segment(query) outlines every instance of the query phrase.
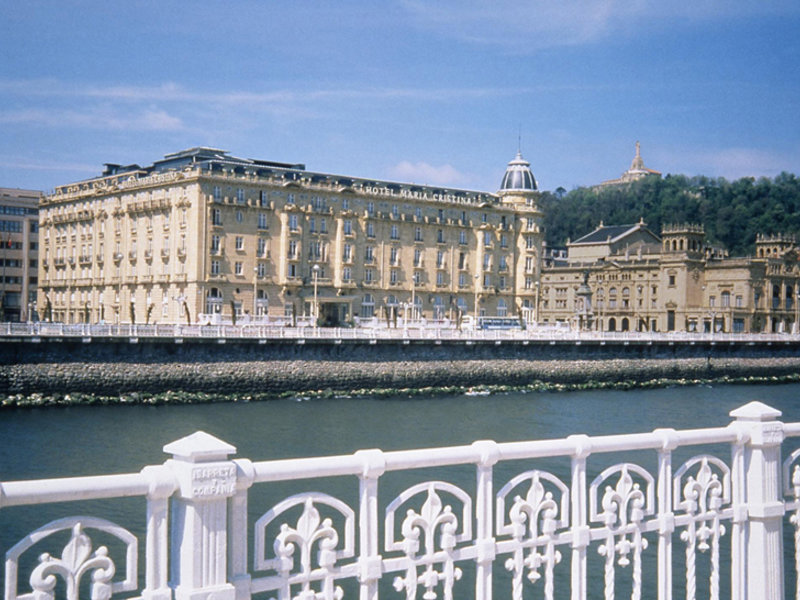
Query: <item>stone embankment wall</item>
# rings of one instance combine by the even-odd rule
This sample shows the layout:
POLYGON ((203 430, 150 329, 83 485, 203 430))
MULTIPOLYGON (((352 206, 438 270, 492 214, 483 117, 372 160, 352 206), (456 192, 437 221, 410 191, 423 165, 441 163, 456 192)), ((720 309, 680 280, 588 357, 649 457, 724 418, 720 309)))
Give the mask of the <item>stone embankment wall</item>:
POLYGON ((800 344, 683 343, 519 342, 380 341, 311 341, 301 344, 293 340, 261 343, 257 340, 230 341, 204 340, 137 340, 52 340, 42 339, 39 343, 17 340, 0 342, 0 394, 60 394, 76 392, 111 396, 129 392, 163 393, 167 391, 210 392, 233 394, 278 394, 291 391, 469 387, 486 385, 527 386, 538 383, 577 384, 663 380, 706 380, 771 376, 790 377, 800 374, 800 344))

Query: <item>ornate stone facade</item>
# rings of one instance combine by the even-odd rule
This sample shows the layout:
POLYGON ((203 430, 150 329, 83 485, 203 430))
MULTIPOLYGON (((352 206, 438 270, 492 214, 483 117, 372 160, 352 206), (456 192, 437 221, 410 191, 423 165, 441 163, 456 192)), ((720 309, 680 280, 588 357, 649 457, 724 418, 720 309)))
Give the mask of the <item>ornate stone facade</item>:
POLYGON ((517 316, 532 320, 543 238, 536 185, 528 163, 518 155, 509 165, 498 194, 381 181, 310 172, 301 165, 238 158, 213 148, 195 148, 169 155, 147 167, 108 165, 101 177, 57 188, 41 205, 40 307, 48 307, 53 320, 72 322, 204 322, 258 320, 314 321, 329 325, 348 324, 354 317, 456 319, 469 315, 517 316))
POLYGON ((659 237, 641 223, 623 226, 599 226, 596 230, 568 245, 567 259, 553 261, 543 269, 539 303, 542 323, 568 323, 570 327, 603 331, 690 331, 749 333, 768 332, 795 332, 799 321, 797 296, 800 291, 800 265, 794 240, 783 236, 758 236, 755 257, 731 258, 706 244, 704 229, 697 225, 666 226, 659 237), (581 286, 584 280, 592 292, 589 298, 581 286))

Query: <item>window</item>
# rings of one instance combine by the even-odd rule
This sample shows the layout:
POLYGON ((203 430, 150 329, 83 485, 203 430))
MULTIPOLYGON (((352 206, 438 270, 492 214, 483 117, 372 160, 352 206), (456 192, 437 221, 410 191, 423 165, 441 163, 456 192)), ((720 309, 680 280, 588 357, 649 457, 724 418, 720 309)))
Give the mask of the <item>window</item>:
POLYGON ((309 217, 309 232, 311 233, 315 233, 316 231, 316 222, 315 217, 311 216, 313 217, 309 217))
POLYGON ((391 227, 391 231, 390 238, 394 240, 398 240, 399 238, 399 233, 398 226, 393 224, 391 227))
POLYGON ((364 318, 372 318, 374 315, 374 297, 370 294, 365 294, 362 300, 361 311, 361 316, 364 318))
POLYGON ((212 224, 215 226, 221 226, 222 224, 221 216, 221 212, 219 208, 215 208, 213 209, 212 210, 212 224))
POLYGON ((438 269, 440 269, 444 268, 444 252, 440 250, 441 251, 437 251, 437 256, 436 265, 438 269))
POLYGON ((350 262, 352 258, 352 245, 348 243, 346 243, 343 247, 343 262, 350 262))
POLYGON ((497 305, 497 317, 503 317, 507 316, 507 303, 503 298, 499 298, 497 305))
POLYGON ((267 265, 264 263, 259 263, 257 267, 257 274, 258 278, 262 278, 266 276, 267 269, 267 265))
POLYGON ((237 251, 241 251, 244 250, 244 240, 243 236, 236 236, 235 239, 235 247, 237 251))
POLYGON ((260 229, 264 230, 268 229, 268 225, 267 214, 263 212, 262 212, 258 214, 258 226, 257 224, 258 229, 260 229))
POLYGON ((220 251, 220 235, 212 235, 211 242, 211 254, 218 254, 220 251))
POLYGON ((710 296, 709 299, 709 306, 711 307, 715 307, 716 305, 716 300, 715 296, 710 296))
POLYGON ((491 266, 491 255, 487 254, 483 254, 483 270, 490 270, 491 266))
POLYGON ((491 246, 491 233, 488 231, 484 231, 483 234, 483 240, 484 246, 488 247, 491 246))
POLYGON ((465 230, 460 230, 459 233, 459 244, 462 245, 466 245, 467 243, 467 234, 465 230))
POLYGON ((238 261, 234 263, 234 269, 235 275, 240 276, 243 274, 243 263, 238 261))
POLYGON ((390 284, 395 285, 398 283, 398 270, 396 269, 391 269, 390 272, 390 284))
POLYGON ((323 234, 327 233, 327 223, 326 218, 321 218, 320 221, 320 233, 324 233, 323 234))
POLYGON ((735 304, 736 308, 742 308, 743 306, 743 296, 739 295, 738 294, 735 298, 735 304))
POLYGON ((267 207, 268 205, 268 194, 265 190, 261 190, 259 193, 259 205, 262 207, 267 207))
POLYGON ((418 248, 415 248, 414 253, 414 266, 419 268, 422 264, 422 250, 418 248))
POLYGON ((370 222, 368 223, 367 224, 367 229, 366 233, 367 237, 371 238, 375 237, 374 228, 374 224, 370 222))
POLYGON ((292 278, 297 277, 297 265, 294 263, 290 263, 288 266, 288 277, 292 278))
POLYGON ((393 218, 399 218, 399 210, 398 205, 394 204, 391 208, 391 213, 393 218))
POLYGON ((422 275, 420 271, 415 271, 413 275, 413 280, 415 285, 419 285, 421 283, 421 279, 422 275))
POLYGON ((487 288, 491 287, 491 275, 487 273, 483 275, 483 288, 487 288))
POLYGON ((422 218, 422 212, 421 207, 415 207, 414 215, 417 220, 421 220, 422 218))
POLYGON ((393 246, 390 250, 390 264, 393 265, 397 265, 399 261, 398 258, 398 248, 393 246))
POLYGON ((352 235, 352 221, 349 219, 345 219, 343 222, 343 231, 344 235, 352 235))
POLYGON ((444 243, 445 241, 444 237, 444 233, 442 229, 438 229, 437 232, 437 243, 444 243))
POLYGON ((374 273, 373 269, 369 268, 366 268, 364 272, 364 279, 365 283, 372 283, 374 279, 374 273))
POLYGON ((369 202, 367 206, 367 212, 370 217, 374 216, 375 211, 375 207, 374 202, 369 202))
POLYGON ((468 284, 468 278, 467 274, 462 272, 463 273, 459 273, 459 287, 466 287, 468 284))
POLYGON ((219 275, 220 273, 220 261, 218 260, 212 260, 211 263, 211 274, 214 275, 219 275))
POLYGON ((246 202, 245 193, 243 189, 238 187, 237 192, 237 203, 240 204, 245 204, 246 202))
POLYGON ((342 271, 342 278, 343 282, 350 282, 352 278, 352 272, 351 267, 344 267, 342 271))
POLYGON ((295 202, 295 195, 292 193, 288 194, 287 195, 287 203, 290 204, 294 204, 295 202))
POLYGON ((458 265, 458 270, 462 270, 466 268, 466 253, 464 252, 459 252, 458 265))
POLYGON ((721 306, 725 308, 730 307, 730 292, 726 291, 723 291, 721 295, 721 306))
POLYGON ((534 236, 526 236, 525 240, 526 242, 526 249, 530 250, 535 248, 535 241, 534 236))
POLYGON ((349 199, 347 198, 343 198, 342 201, 342 210, 349 210, 350 206, 349 205, 349 199))
POLYGON ((365 262, 370 263, 374 262, 374 247, 372 246, 366 246, 365 249, 365 262))
POLYGON ((267 245, 266 243, 266 239, 262 238, 258 238, 257 243, 257 255, 261 257, 266 257, 266 249, 267 245))
POLYGON ((676 276, 673 274, 669 274, 668 277, 668 285, 671 286, 671 287, 676 285, 676 276))
POLYGON ((508 247, 507 236, 506 234, 502 234, 500 244, 501 248, 506 248, 508 247))
POLYGON ((291 240, 289 241, 287 257, 290 259, 295 259, 297 256, 297 249, 298 245, 296 240, 291 240))
POLYGON ((437 286, 444 286, 445 284, 444 275, 445 277, 445 272, 443 271, 437 271, 436 278, 436 282, 437 286))
POLYGON ((416 227, 415 230, 414 240, 417 242, 422 242, 423 240, 422 231, 421 227, 416 227))
POLYGON ((221 189, 219 186, 214 186, 213 191, 213 198, 214 202, 221 202, 222 198, 221 189))
POLYGON ((534 268, 534 262, 533 257, 528 256, 525 260, 525 272, 529 273, 533 272, 534 268))
POLYGON ((290 214, 289 217, 289 230, 294 232, 298 230, 298 218, 296 214, 290 214))

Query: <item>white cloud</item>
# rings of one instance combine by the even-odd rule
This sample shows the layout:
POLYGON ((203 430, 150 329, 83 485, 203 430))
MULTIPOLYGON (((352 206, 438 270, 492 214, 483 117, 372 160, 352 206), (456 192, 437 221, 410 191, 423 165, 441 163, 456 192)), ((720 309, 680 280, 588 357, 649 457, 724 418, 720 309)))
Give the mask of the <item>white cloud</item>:
POLYGON ((790 0, 776 0, 769 2, 753 2, 749 0, 695 0, 691 5, 682 0, 532 0, 495 0, 491 3, 480 0, 446 0, 433 3, 422 0, 404 0, 403 5, 418 27, 435 31, 440 35, 468 41, 505 46, 519 52, 524 52, 549 47, 574 45, 592 42, 630 30, 636 31, 645 26, 652 27, 668 27, 673 20, 703 21, 780 14, 800 14, 800 5, 790 0))
POLYGON ((653 160, 663 166, 659 169, 665 172, 684 173, 688 175, 699 174, 715 177, 723 177, 730 180, 746 177, 773 177, 784 171, 794 172, 799 158, 797 152, 786 154, 754 148, 738 147, 694 150, 680 149, 666 152, 658 152, 653 160))
POLYGON ((421 161, 417 162, 403 161, 389 168, 389 176, 394 179, 405 182, 412 182, 425 185, 432 185, 462 187, 467 187, 468 177, 449 164, 437 166, 421 161))
POLYGON ((42 108, 0 111, 0 123, 51 127, 55 128, 72 127, 91 129, 148 131, 176 131, 186 129, 181 119, 161 109, 150 108, 131 113, 104 107, 92 107, 84 110, 68 109, 48 109, 42 108))
POLYGON ((51 162, 45 162, 37 159, 21 158, 15 157, 13 158, 0 156, 0 168, 39 171, 61 171, 76 172, 97 173, 97 165, 93 165, 77 163, 51 162))

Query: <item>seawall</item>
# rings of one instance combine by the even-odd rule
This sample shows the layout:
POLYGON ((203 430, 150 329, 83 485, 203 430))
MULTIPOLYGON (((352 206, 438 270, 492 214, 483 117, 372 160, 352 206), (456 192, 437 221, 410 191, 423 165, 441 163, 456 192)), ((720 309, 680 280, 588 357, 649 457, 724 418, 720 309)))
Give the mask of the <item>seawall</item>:
POLYGON ((469 387, 484 385, 527 386, 537 384, 577 384, 761 377, 793 377, 800 374, 800 343, 677 342, 516 340, 507 341, 431 340, 244 340, 143 338, 43 338, 36 340, 19 338, 0 341, 0 395, 85 393, 112 396, 131 392, 162 393, 169 391, 272 395, 326 389, 341 390, 469 387))

